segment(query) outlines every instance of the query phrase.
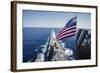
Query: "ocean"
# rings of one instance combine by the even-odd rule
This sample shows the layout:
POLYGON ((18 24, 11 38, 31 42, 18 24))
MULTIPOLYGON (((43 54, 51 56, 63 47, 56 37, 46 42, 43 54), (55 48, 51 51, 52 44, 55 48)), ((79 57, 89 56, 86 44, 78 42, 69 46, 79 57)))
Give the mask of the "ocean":
MULTIPOLYGON (((59 28, 23 28, 23 62, 27 62, 31 60, 33 63, 36 59, 38 54, 41 53, 42 53, 42 47, 41 47, 43 44, 44 46, 50 36, 51 31, 52 29, 56 31, 54 32, 58 32, 59 30, 59 28)), ((65 47, 68 48, 73 49, 71 50, 75 50, 76 46, 76 36, 72 36, 72 37, 67 38, 62 41, 65 43, 65 47)))

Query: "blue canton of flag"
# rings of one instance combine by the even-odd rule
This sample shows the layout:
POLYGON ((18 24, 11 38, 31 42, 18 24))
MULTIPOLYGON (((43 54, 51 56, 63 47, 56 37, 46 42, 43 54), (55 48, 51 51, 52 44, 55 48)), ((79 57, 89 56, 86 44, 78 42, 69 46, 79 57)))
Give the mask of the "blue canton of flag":
POLYGON ((68 22, 65 27, 60 30, 57 34, 56 36, 58 40, 61 40, 65 38, 70 37, 75 35, 77 30, 76 29, 77 17, 78 16, 74 17, 68 21, 68 22))

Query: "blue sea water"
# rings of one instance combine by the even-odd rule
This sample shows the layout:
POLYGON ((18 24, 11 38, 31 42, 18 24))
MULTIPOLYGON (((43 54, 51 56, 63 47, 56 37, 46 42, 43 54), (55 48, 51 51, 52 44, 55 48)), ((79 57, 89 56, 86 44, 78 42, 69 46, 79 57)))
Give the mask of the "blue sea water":
MULTIPOLYGON (((27 62, 32 59, 32 61, 35 61, 36 57, 37 59, 37 54, 42 52, 41 49, 42 51, 41 47, 42 45, 46 45, 44 44, 46 43, 48 38, 50 35, 52 29, 54 29, 56 32, 60 29, 58 28, 23 28, 23 62, 27 62)), ((75 49, 76 45, 76 38, 74 35, 73 37, 67 38, 62 41, 65 43, 65 47, 68 48, 72 49, 73 51, 75 49)))

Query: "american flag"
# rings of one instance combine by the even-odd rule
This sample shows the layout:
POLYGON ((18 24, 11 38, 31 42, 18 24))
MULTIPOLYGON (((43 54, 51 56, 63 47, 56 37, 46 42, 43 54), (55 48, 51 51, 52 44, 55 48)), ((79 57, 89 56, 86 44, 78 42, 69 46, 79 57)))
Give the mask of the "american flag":
POLYGON ((70 37, 75 35, 76 33, 76 26, 77 20, 77 16, 72 18, 71 18, 65 26, 58 32, 56 36, 58 40, 61 40, 67 37, 70 37))

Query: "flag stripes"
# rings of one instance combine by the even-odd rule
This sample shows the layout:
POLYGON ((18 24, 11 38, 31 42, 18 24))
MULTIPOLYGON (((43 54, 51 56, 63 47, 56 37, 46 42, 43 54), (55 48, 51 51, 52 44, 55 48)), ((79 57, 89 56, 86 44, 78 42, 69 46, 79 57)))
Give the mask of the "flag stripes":
POLYGON ((72 33, 75 33, 76 31, 76 29, 71 29, 73 30, 66 31, 61 34, 57 36, 58 39, 62 36, 72 33))
POLYGON ((77 30, 76 29, 76 23, 77 17, 72 18, 69 22, 68 22, 64 28, 62 28, 60 32, 58 32, 57 36, 56 36, 58 40, 61 40, 67 37, 71 37, 71 36, 75 35, 77 30))
POLYGON ((63 30, 59 32, 57 36, 58 36, 67 31, 69 31, 77 28, 75 27, 77 26, 73 26, 68 28, 66 27, 65 26, 63 30))
POLYGON ((61 40, 67 37, 70 37, 75 35, 77 33, 69 33, 71 34, 64 35, 58 38, 58 40, 61 40))

